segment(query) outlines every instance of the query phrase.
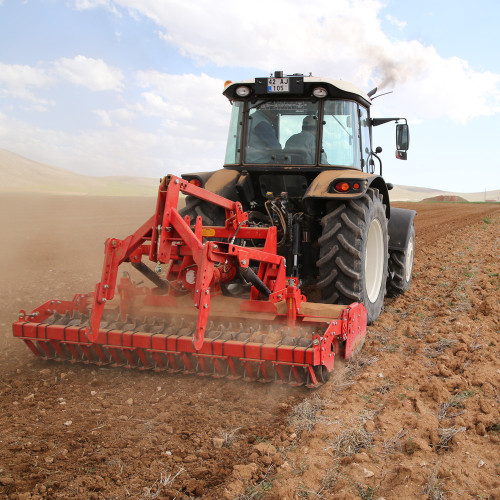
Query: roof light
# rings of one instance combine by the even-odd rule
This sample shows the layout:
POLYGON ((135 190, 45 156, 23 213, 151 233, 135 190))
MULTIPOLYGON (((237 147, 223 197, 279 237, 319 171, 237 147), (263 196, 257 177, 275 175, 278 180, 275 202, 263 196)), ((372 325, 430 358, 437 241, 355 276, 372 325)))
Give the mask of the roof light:
POLYGON ((231 84, 233 82, 230 80, 226 80, 224 84, 224 88, 225 88, 231 84))
POLYGON ((250 90, 249 87, 243 86, 241 86, 236 89, 236 94, 240 97, 246 97, 250 94, 250 90))
POLYGON ((326 89, 322 87, 316 87, 313 91, 313 95, 318 98, 322 98, 326 97, 328 93, 326 89))

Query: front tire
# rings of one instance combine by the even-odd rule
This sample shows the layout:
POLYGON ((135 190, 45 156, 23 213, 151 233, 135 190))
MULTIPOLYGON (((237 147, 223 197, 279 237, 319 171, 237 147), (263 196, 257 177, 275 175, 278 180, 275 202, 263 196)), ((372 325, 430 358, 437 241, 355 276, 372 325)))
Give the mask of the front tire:
POLYGON ((394 250, 390 251, 389 264, 389 275, 387 283, 387 296, 392 297, 396 297, 408 290, 411 284, 414 260, 415 242, 415 229, 412 222, 407 238, 404 251, 398 250, 394 250))
POLYGON ((361 302, 366 306, 368 323, 372 323, 380 314, 383 307, 388 271, 388 232, 385 208, 377 189, 369 188, 364 196, 358 199, 346 200, 321 219, 322 235, 319 239, 320 253, 317 264, 320 277, 318 285, 321 290, 323 302, 328 303, 349 304, 353 302, 361 302))

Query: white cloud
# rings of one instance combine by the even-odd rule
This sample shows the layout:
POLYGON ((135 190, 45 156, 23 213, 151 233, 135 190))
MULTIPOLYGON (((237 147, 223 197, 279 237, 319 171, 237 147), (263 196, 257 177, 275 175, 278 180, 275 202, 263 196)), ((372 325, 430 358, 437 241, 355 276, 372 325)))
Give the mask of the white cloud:
POLYGON ((106 110, 102 109, 94 110, 94 113, 101 118, 101 123, 106 127, 112 127, 113 125, 125 123, 130 123, 134 118, 136 116, 134 112, 129 109, 123 108, 112 110, 106 110))
POLYGON ((17 121, 0 114, 0 147, 49 164, 70 168, 81 173, 92 175, 118 175, 161 176, 171 173, 178 175, 185 172, 217 170, 222 167, 231 104, 222 96, 223 81, 204 75, 170 75, 155 71, 149 71, 136 74, 137 85, 144 90, 137 100, 124 107, 110 110, 100 109, 94 111, 105 128, 98 130, 83 130, 77 133, 35 127, 22 121, 17 121), (157 120, 158 127, 151 126, 157 120))
MULTIPOLYGON (((447 58, 440 56, 432 46, 427 46, 418 41, 400 41, 388 38, 382 30, 380 19, 383 2, 374 0, 315 0, 305 3, 300 0, 255 0, 251 5, 230 0, 201 0, 186 2, 175 0, 143 0, 139 3, 134 0, 114 0, 113 5, 147 17, 160 27, 162 39, 201 65, 212 64, 220 66, 257 68, 265 74, 279 68, 291 73, 298 71, 348 80, 367 90, 375 86, 386 89, 396 88, 393 98, 386 100, 385 107, 394 106, 389 112, 395 112, 403 106, 417 119, 445 117, 464 123, 474 117, 499 112, 500 88, 499 75, 476 71, 465 61, 455 57, 447 58)), ((402 28, 406 22, 387 15, 388 21, 402 28)))
POLYGON ((26 65, 11 65, 0 62, 0 94, 18 99, 22 99, 33 103, 41 109, 45 109, 45 106, 49 104, 49 101, 36 96, 35 90, 49 88, 54 82, 54 78, 48 72, 46 68, 40 67, 33 67, 26 65))
POLYGON ((145 115, 162 117, 164 128, 179 135, 188 133, 199 138, 204 138, 209 141, 216 138, 220 139, 227 129, 230 107, 226 98, 222 96, 223 81, 204 74, 198 75, 189 74, 183 75, 175 75, 163 73, 156 71, 142 71, 137 73, 137 82, 140 87, 146 89, 136 107, 137 111, 145 115))
POLYGON ((108 65, 101 59, 88 58, 82 55, 78 55, 71 59, 67 58, 62 58, 54 62, 54 71, 62 78, 74 84, 83 86, 93 91, 120 90, 123 88, 123 82, 124 77, 122 71, 118 68, 112 67, 108 65))
POLYGON ((74 2, 76 10, 85 10, 99 7, 103 7, 108 9, 116 13, 117 11, 113 6, 111 0, 75 0, 74 2))
POLYGON ((79 55, 72 59, 62 58, 53 62, 41 62, 34 66, 15 64, 7 64, 0 61, 0 96, 17 99, 25 102, 22 108, 43 111, 55 104, 53 99, 42 97, 40 94, 53 88, 62 82, 67 81, 75 85, 83 86, 94 91, 121 91, 124 86, 123 82, 124 77, 120 69, 108 65, 101 59, 94 59, 79 55))
POLYGON ((396 27, 400 30, 407 26, 407 22, 405 21, 401 21, 389 14, 385 16, 385 17, 388 22, 396 27))

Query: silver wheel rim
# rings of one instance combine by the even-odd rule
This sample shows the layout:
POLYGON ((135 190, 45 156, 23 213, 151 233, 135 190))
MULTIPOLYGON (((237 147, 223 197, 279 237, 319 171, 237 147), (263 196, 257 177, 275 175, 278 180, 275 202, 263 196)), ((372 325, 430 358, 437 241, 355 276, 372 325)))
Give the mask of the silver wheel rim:
POLYGON ((411 278, 414 258, 414 241, 413 237, 411 237, 408 243, 405 259, 405 278, 406 282, 409 282, 411 278))
POLYGON ((373 219, 369 228, 366 247, 365 264, 365 282, 366 290, 369 301, 373 303, 378 299, 382 283, 384 264, 384 235, 380 221, 377 219, 373 219))

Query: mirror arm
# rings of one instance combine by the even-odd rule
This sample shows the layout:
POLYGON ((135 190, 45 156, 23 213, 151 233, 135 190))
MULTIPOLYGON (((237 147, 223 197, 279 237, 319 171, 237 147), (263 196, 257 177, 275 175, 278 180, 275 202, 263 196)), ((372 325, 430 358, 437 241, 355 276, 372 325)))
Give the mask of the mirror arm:
POLYGON ((372 126, 378 126, 392 121, 396 121, 396 123, 400 120, 404 120, 405 124, 407 124, 407 119, 405 118, 400 117, 398 118, 372 118, 371 121, 372 126))

